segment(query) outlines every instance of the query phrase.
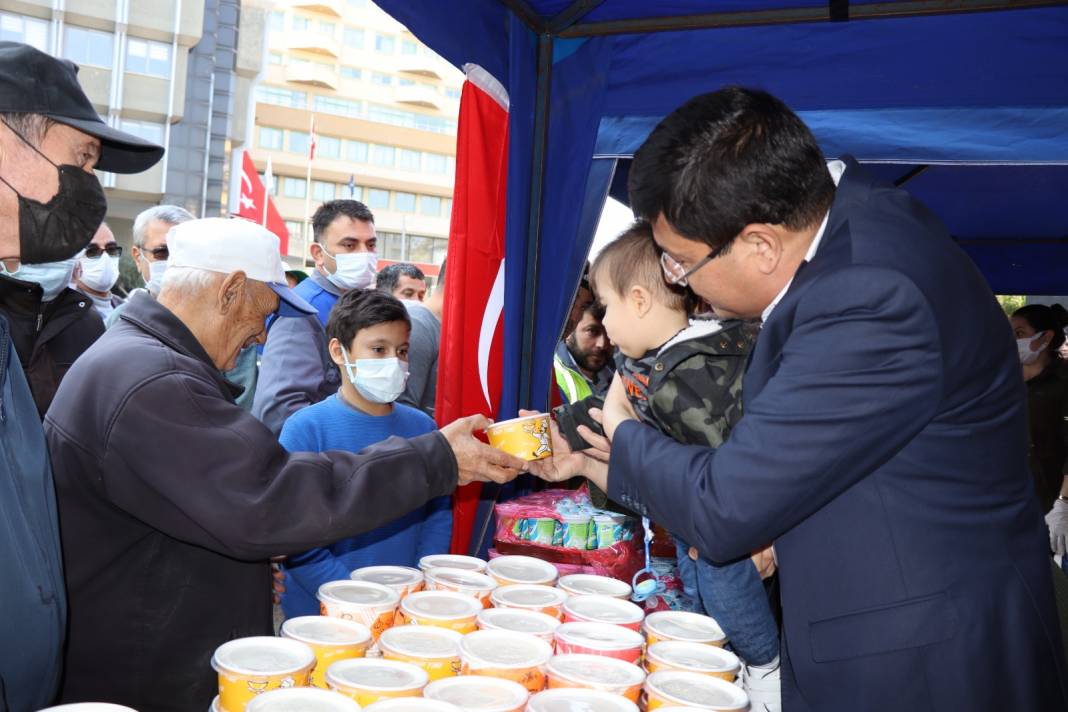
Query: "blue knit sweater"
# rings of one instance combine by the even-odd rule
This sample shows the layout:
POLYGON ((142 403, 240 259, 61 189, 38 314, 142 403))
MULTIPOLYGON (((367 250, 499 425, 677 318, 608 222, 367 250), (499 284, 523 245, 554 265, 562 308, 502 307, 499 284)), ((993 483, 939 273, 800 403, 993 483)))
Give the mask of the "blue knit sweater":
MULTIPOLYGON (((423 555, 448 552, 450 543, 452 520, 450 497, 433 499, 424 506, 378 529, 291 557, 286 562, 286 592, 281 599, 286 618, 318 614, 320 608, 315 594, 322 583, 348 578, 353 569, 371 565, 395 565, 414 566, 423 555)), ((358 410, 336 395, 298 411, 285 422, 279 438, 281 445, 291 452, 321 452, 329 450, 358 451, 392 436, 413 437, 433 431, 436 426, 427 415, 409 406, 394 404, 393 412, 385 416, 373 416, 358 410)), ((382 486, 388 488, 391 483, 383 481, 382 486)))

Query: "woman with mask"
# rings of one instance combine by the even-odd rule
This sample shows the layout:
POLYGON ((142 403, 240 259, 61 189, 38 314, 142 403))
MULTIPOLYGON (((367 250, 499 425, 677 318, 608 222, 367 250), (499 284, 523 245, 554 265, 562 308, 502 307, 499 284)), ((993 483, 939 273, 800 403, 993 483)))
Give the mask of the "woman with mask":
MULTIPOLYGON (((1065 484, 1066 462, 1068 455, 1068 423, 1064 420, 1068 412, 1068 374, 1058 353, 1066 338, 1064 329, 1068 324, 1068 312, 1060 305, 1031 304, 1015 311, 1010 319, 1016 340, 1028 396, 1030 439, 1030 466, 1035 479, 1036 492, 1045 511, 1049 511, 1059 496, 1068 499, 1068 488, 1065 484)), ((1068 501, 1060 501, 1061 507, 1068 507, 1068 501)))

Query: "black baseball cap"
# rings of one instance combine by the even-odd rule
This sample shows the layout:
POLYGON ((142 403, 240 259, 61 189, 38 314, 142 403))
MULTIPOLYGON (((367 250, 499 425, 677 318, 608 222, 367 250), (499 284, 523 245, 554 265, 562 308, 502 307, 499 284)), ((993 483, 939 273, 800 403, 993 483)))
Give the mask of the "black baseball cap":
POLYGON ((158 162, 164 154, 164 148, 134 135, 120 131, 106 124, 96 112, 77 80, 78 66, 68 60, 55 58, 29 45, 3 40, 0 44, 0 112, 40 114, 97 138, 101 141, 101 155, 96 166, 98 170, 120 173, 136 173, 146 170, 158 162))

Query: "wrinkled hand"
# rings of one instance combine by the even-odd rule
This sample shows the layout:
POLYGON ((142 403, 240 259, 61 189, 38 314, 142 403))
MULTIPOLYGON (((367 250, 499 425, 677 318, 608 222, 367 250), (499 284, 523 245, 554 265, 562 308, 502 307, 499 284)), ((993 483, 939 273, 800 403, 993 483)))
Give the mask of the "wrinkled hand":
POLYGON ((637 416, 631 404, 627 398, 623 380, 617 372, 605 397, 605 401, 600 420, 609 441, 613 439, 617 427, 626 420, 638 420, 637 416))
POLYGON ((440 429, 441 433, 445 436, 456 459, 459 472, 458 485, 462 486, 474 482, 488 482, 505 483, 511 481, 519 474, 527 469, 527 463, 523 460, 483 443, 473 436, 473 431, 484 430, 492 422, 480 414, 459 419, 440 429))
MULTIPOLYGON (((608 468, 606 464, 587 455, 586 451, 572 452, 566 440, 560 433, 555 421, 550 417, 550 428, 553 451, 552 457, 531 462, 528 466, 529 471, 547 482, 558 483, 579 475, 585 476, 602 489, 606 489, 607 483, 608 468)), ((579 426, 579 433, 589 441, 589 437, 600 438, 584 426, 579 426)), ((520 416, 534 415, 538 412, 519 410, 520 416)))
POLYGON ((759 574, 762 580, 768 578, 774 574, 777 569, 777 560, 775 556, 774 547, 770 545, 756 552, 752 555, 751 559, 759 574))
POLYGON ((1045 518, 1050 534, 1050 546, 1054 553, 1064 556, 1068 548, 1068 502, 1058 499, 1054 503, 1052 508, 1045 518))

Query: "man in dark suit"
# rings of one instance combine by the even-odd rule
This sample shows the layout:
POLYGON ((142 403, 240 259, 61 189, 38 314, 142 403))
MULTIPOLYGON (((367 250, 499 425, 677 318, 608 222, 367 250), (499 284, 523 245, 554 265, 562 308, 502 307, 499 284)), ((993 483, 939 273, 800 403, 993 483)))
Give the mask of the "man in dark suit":
MULTIPOLYGON (((979 273, 939 222, 904 191, 876 182, 851 158, 826 164, 810 130, 778 99, 759 91, 731 88, 695 98, 664 119, 634 157, 629 194, 636 214, 652 223, 668 281, 688 285, 722 316, 762 318, 763 324, 744 383, 744 416, 722 448, 682 446, 635 421, 620 390, 609 392, 598 466, 587 455, 584 470, 611 498, 671 528, 717 562, 743 556, 774 539, 781 573, 783 709, 788 712, 900 712, 902 710, 1068 710, 1067 688, 1049 565, 1048 541, 1027 468, 1025 391, 1006 318, 979 273)), ((551 479, 579 468, 568 455, 540 473, 551 479)))

